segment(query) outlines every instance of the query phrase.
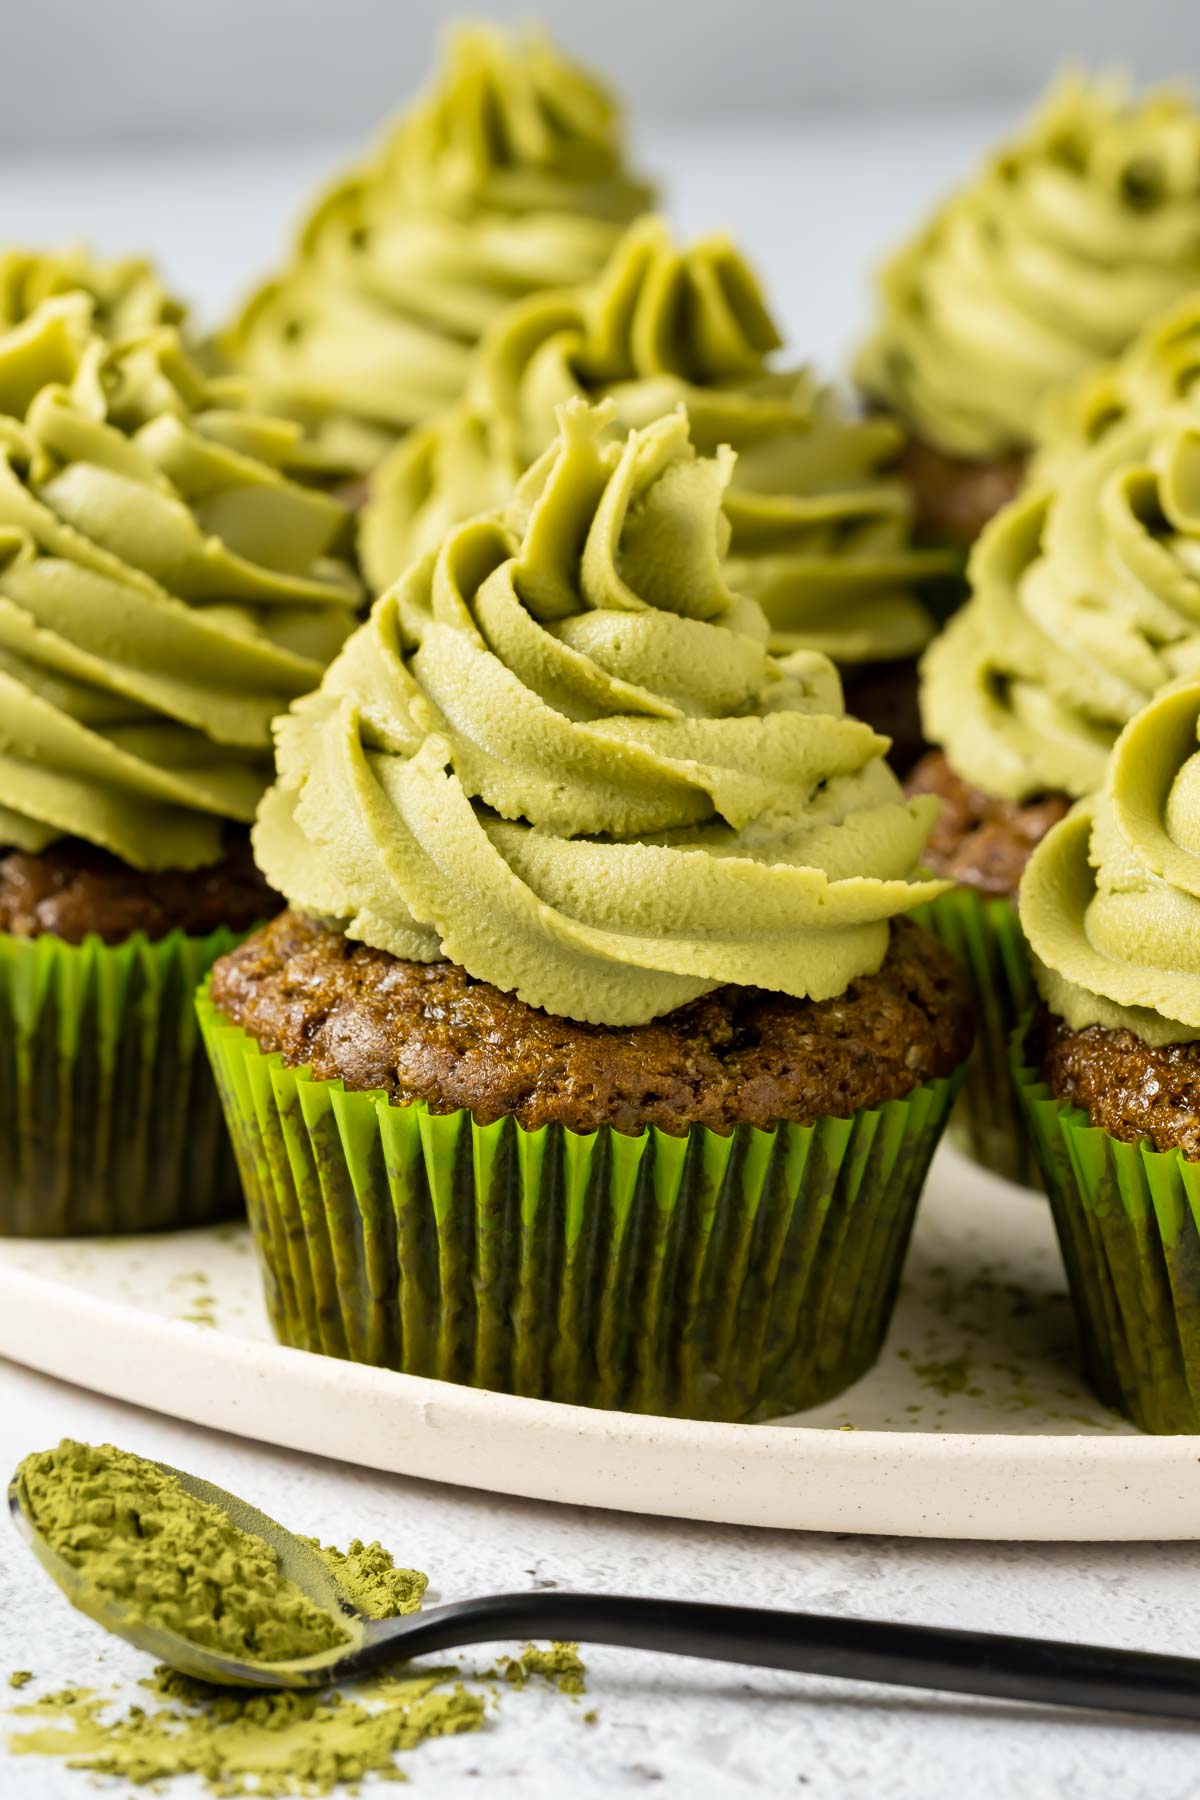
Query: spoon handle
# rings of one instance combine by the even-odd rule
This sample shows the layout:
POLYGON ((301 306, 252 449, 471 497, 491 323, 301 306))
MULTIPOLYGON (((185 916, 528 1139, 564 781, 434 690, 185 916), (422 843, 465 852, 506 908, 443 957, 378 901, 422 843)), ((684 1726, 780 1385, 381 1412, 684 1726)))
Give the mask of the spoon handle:
POLYGON ((1200 1720, 1200 1659, 1009 1635, 730 1605, 563 1592, 538 1592, 485 1597, 439 1607, 381 1630, 371 1646, 371 1657, 424 1654, 492 1642, 541 1638, 610 1645, 876 1683, 1047 1705, 1200 1720))

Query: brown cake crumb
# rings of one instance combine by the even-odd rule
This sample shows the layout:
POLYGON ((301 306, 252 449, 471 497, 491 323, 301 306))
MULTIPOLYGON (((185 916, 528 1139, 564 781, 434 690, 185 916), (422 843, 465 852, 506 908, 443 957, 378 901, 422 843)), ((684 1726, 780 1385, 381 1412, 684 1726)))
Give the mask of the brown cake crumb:
POLYGON ((1200 1160, 1200 1041, 1154 1048, 1127 1029, 1113 1029, 1095 1025, 1073 1032, 1063 1021, 1046 1013, 1036 1022, 1031 1047, 1040 1059, 1043 1076, 1057 1100, 1085 1109, 1094 1124, 1127 1143, 1148 1139, 1157 1151, 1179 1149, 1188 1160, 1200 1160))
POLYGON ((617 1028, 580 1024, 539 1011, 447 962, 425 965, 401 961, 288 910, 215 965, 211 998, 220 1011, 292 1067, 310 1064, 317 1079, 341 1078, 350 1090, 383 1089, 395 1103, 422 1097, 436 1112, 468 1107, 482 1124, 512 1113, 529 1130, 555 1122, 583 1132, 606 1123, 630 1133, 650 1124, 678 1134, 697 1123, 725 1133, 739 1124, 806 1123, 826 1115, 846 1116, 951 1072, 968 1055, 972 1033, 966 977, 956 959, 932 934, 904 919, 895 923, 889 956, 878 974, 857 979, 840 999, 818 1003, 729 985, 645 1026, 617 1028))
POLYGON ((58 841, 39 854, 0 850, 0 931, 24 938, 50 934, 76 945, 92 932, 108 944, 118 944, 139 930, 154 942, 177 928, 192 936, 206 936, 223 924, 239 932, 274 914, 282 904, 254 866, 247 832, 231 833, 221 861, 197 870, 139 871, 91 845, 72 839, 58 841))
POLYGON ((916 532, 923 536, 965 547, 972 544, 988 521, 1019 492, 1028 460, 1023 453, 1012 453, 983 463, 950 455, 918 438, 909 438, 897 459, 896 470, 914 494, 916 532))
POLYGON ((1024 869, 1035 847, 1070 808, 1070 798, 1054 793, 1023 804, 994 798, 956 776, 942 751, 934 750, 920 760, 904 784, 908 794, 933 793, 942 800, 942 808, 924 854, 924 863, 932 872, 989 895, 1015 899, 1024 869))

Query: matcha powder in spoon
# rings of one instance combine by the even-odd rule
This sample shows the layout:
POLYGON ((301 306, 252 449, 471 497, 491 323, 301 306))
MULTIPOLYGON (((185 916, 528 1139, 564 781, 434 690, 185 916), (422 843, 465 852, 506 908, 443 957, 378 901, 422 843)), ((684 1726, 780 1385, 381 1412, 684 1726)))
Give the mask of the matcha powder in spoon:
MULTIPOLYGON (((428 1739, 477 1730, 488 1721, 487 1696, 464 1685, 455 1667, 377 1674, 324 1692, 254 1692, 213 1687, 162 1667, 143 1682, 150 1703, 124 1707, 93 1688, 62 1688, 8 1708, 22 1724, 6 1738, 9 1754, 64 1758, 71 1766, 139 1786, 199 1776, 214 1796, 256 1796, 261 1800, 355 1792, 364 1781, 404 1779, 396 1757, 428 1739)), ((214 1650, 281 1662, 335 1647, 347 1637, 341 1626, 282 1575, 272 1546, 233 1525, 221 1510, 196 1499, 159 1466, 112 1447, 69 1442, 26 1459, 20 1470, 37 1527, 56 1552, 113 1601, 214 1650)), ((315 1545, 332 1574, 368 1618, 388 1618, 420 1608, 426 1576, 397 1566, 384 1547, 355 1540, 345 1552, 315 1545)), ((582 1693, 585 1674, 574 1645, 554 1645, 550 1652, 529 1650, 519 1666, 562 1692, 582 1693)))

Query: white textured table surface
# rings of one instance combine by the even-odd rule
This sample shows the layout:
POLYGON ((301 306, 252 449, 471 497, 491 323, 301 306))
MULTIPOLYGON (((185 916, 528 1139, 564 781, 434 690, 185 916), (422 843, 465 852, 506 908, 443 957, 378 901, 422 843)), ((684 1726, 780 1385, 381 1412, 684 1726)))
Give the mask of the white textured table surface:
MULTIPOLYGON (((180 1426, 0 1363, 0 1472, 64 1435, 111 1441, 191 1469, 248 1497, 285 1522, 333 1541, 376 1536, 431 1575, 435 1597, 453 1598, 535 1582, 790 1605, 1200 1652, 1200 1545, 994 1547, 747 1532, 538 1505, 374 1475, 180 1426)), ((500 1800, 654 1791, 698 1800, 744 1794, 956 1800, 1090 1800, 1098 1794, 1190 1800, 1200 1791, 1197 1738, 1189 1731, 1065 1718, 598 1651, 587 1654, 596 1727, 584 1726, 579 1705, 531 1690, 510 1700, 486 1734, 427 1745, 406 1763, 416 1787, 449 1799, 486 1792, 500 1800)), ((989 135, 996 121, 975 117, 742 133, 737 139, 679 132, 647 140, 647 157, 672 190, 674 218, 688 231, 732 224, 761 267, 781 316, 799 349, 831 362, 853 339, 867 311, 862 283, 869 264, 989 135)), ((107 249, 153 248, 210 317, 270 259, 310 181, 329 161, 328 144, 300 150, 148 155, 0 166, 0 214, 6 235, 38 241, 72 234, 107 249)), ((143 1662, 62 1604, 15 1538, 0 1522, 0 1677, 20 1665, 54 1686, 138 1677, 143 1662)), ((88 1777, 38 1760, 0 1757, 0 1800, 65 1800, 95 1791, 88 1777)))

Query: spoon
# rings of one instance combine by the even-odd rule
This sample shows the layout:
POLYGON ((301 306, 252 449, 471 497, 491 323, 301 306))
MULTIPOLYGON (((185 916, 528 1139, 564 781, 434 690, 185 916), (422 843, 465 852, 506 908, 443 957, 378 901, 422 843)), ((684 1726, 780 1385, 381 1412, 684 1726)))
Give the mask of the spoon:
POLYGON ((189 1474, 158 1464, 192 1496, 225 1512, 234 1525, 265 1540, 277 1554, 281 1572, 344 1627, 347 1642, 300 1661, 269 1662, 226 1656, 147 1622, 90 1584, 40 1536, 19 1469, 9 1486, 9 1504, 17 1529, 74 1606, 157 1660, 210 1683, 272 1689, 314 1688, 351 1679, 398 1660, 499 1641, 546 1639, 609 1645, 889 1685, 1048 1705, 1200 1721, 1200 1659, 992 1633, 733 1605, 553 1591, 492 1595, 381 1621, 362 1615, 312 1547, 240 1498, 189 1474))

